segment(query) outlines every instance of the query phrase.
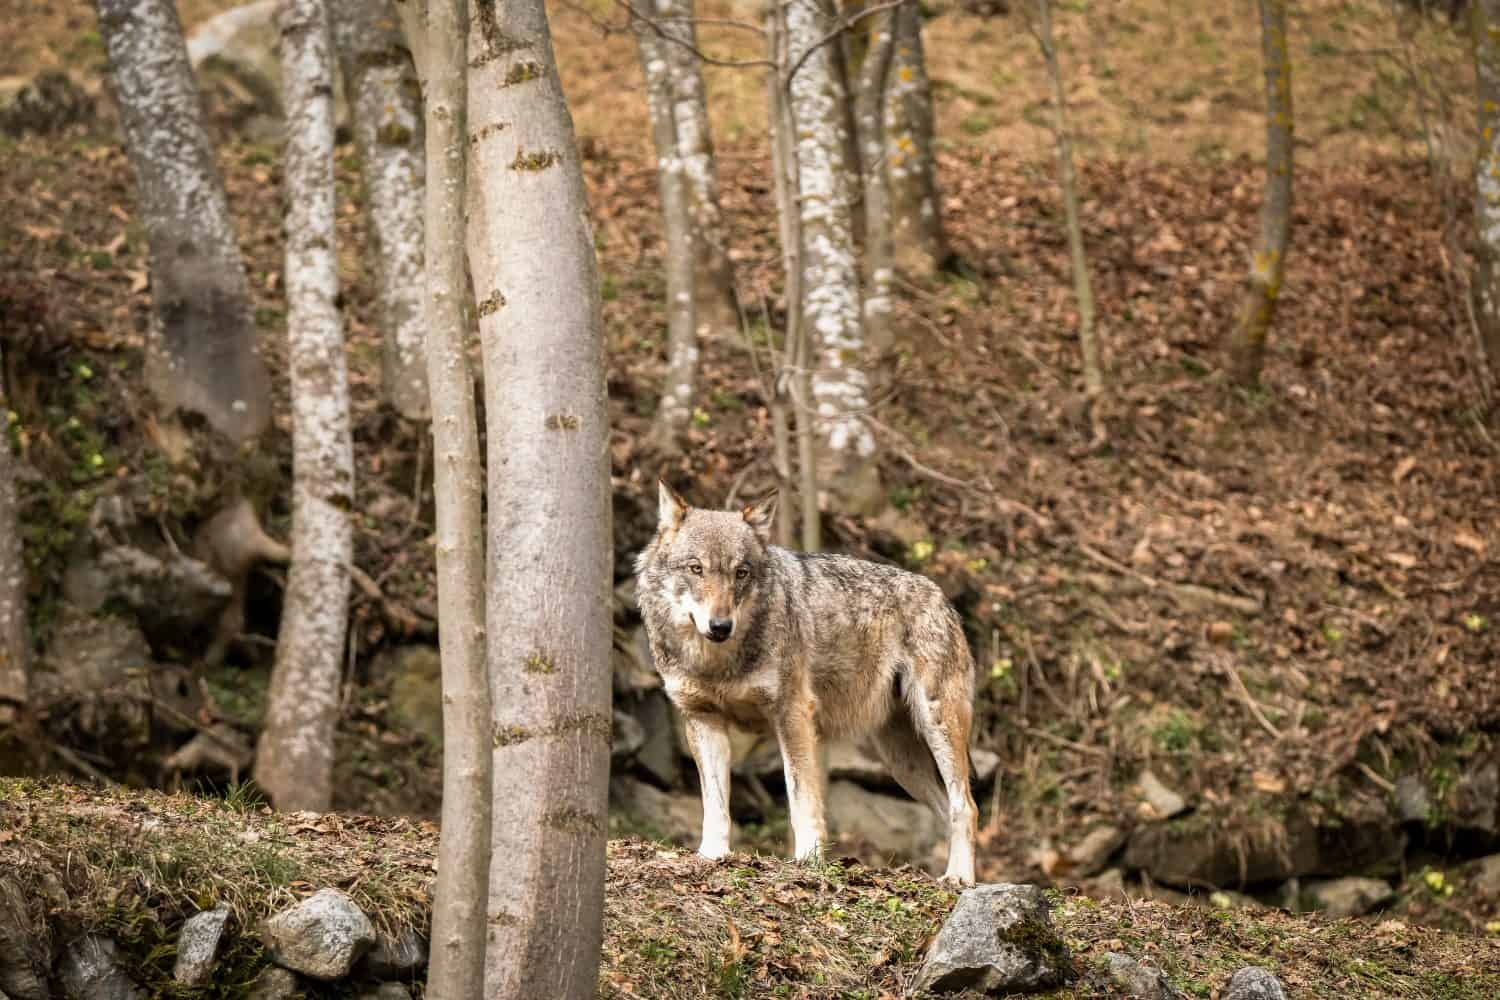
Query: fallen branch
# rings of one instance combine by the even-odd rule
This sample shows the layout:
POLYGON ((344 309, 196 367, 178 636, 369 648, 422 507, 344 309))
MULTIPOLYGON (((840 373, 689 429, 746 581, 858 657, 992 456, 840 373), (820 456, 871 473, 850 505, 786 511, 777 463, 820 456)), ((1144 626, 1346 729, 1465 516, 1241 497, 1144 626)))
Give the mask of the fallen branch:
POLYGON ((377 604, 388 621, 408 635, 430 635, 436 632, 436 624, 421 617, 416 613, 386 597, 380 587, 370 576, 357 566, 351 563, 348 567, 352 581, 366 596, 377 604))
POLYGON ((1246 615, 1259 615, 1263 609, 1260 602, 1253 599, 1225 593, 1202 585, 1161 580, 1121 563, 1084 542, 1078 540, 1073 546, 1085 557, 1117 573, 1136 579, 1150 590, 1162 590, 1183 603, 1204 602, 1228 608, 1246 615))
POLYGON ((1225 671, 1237 693, 1243 701, 1255 721, 1275 739, 1279 740, 1282 734, 1269 720, 1248 690, 1231 660, 1222 656, 1219 660, 1220 665, 1225 671))
POLYGON ((1078 752, 1105 757, 1109 756, 1109 751, 1103 748, 1088 745, 1064 738, 1043 730, 1028 726, 1020 726, 1021 730, 1027 734, 1078 752))

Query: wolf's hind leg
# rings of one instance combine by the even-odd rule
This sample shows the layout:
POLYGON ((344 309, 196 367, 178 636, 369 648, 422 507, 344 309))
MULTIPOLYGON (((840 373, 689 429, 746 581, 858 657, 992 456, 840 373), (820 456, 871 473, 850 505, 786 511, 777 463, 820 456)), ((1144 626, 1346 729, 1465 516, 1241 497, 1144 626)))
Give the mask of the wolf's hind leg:
POLYGON ((885 767, 900 786, 916 801, 928 807, 946 823, 948 819, 948 803, 942 780, 931 751, 915 727, 909 708, 904 704, 897 704, 890 718, 865 741, 868 748, 885 767))
POLYGON ((975 880, 975 842, 977 838, 977 811, 970 786, 968 745, 972 723, 972 704, 964 697, 928 697, 925 684, 920 686, 908 697, 917 728, 927 745, 941 775, 946 793, 949 834, 949 855, 944 880, 970 886, 975 880))
POLYGON ((795 857, 799 860, 815 859, 819 857, 826 839, 826 825, 824 809, 824 779, 821 766, 817 733, 810 702, 790 705, 776 724, 776 733, 782 754, 793 833, 795 857))
POLYGON ((730 853, 730 821, 729 799, 732 752, 727 727, 719 720, 701 716, 689 716, 686 721, 687 741, 699 773, 703 810, 702 836, 699 854, 706 858, 720 858, 730 853))

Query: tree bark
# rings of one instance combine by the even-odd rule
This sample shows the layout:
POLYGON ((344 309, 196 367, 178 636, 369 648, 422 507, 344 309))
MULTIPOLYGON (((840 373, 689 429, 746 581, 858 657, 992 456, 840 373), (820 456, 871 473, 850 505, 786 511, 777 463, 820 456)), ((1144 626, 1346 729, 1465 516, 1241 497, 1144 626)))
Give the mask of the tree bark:
POLYGON ((1098 342, 1094 326, 1094 300, 1082 236, 1077 185, 1072 152, 1072 131, 1060 66, 1053 37, 1051 0, 1036 0, 1037 18, 1037 36, 1053 91, 1053 112, 1060 184, 1064 198, 1066 227, 1079 317, 1079 334, 1086 392, 1092 397, 1103 391, 1103 380, 1098 342))
POLYGON ((671 110, 687 193, 693 249, 694 309, 699 337, 731 337, 739 328, 739 309, 734 268, 728 254, 728 235, 720 205, 710 121, 697 46, 695 0, 656 0, 656 9, 663 31, 680 43, 664 46, 671 75, 671 110))
POLYGON ((376 278, 376 324, 383 338, 382 379, 384 397, 402 416, 414 420, 428 420, 429 404, 422 297, 424 146, 421 96, 411 55, 400 30, 392 0, 329 0, 329 11, 367 193, 370 228, 366 258, 376 278))
POLYGON ((339 705, 353 546, 351 516, 354 481, 347 378, 337 297, 332 80, 333 67, 327 13, 323 0, 284 0, 278 12, 287 110, 286 181, 286 283, 293 428, 293 521, 290 566, 266 715, 254 775, 278 809, 327 811, 331 803, 335 724, 339 705))
MULTIPOLYGON (((659 20, 654 23, 631 17, 646 84, 649 113, 657 158, 659 194, 662 203, 665 235, 664 261, 668 336, 668 369, 652 434, 658 445, 675 449, 692 415, 695 379, 699 354, 696 316, 695 265, 696 254, 686 157, 682 153, 676 109, 676 63, 682 60, 673 50, 681 48, 657 32, 666 28, 659 20)), ((656 3, 656 18, 676 16, 671 0, 656 3)))
POLYGON ((147 338, 146 380, 163 413, 192 410, 236 447, 259 434, 270 416, 269 381, 257 349, 250 293, 233 222, 202 117, 201 106, 175 5, 169 0, 96 0, 100 33, 107 49, 126 151, 131 164, 149 251, 153 307, 147 338))
POLYGON ((1476 242, 1474 285, 1474 303, 1481 350, 1488 366, 1490 379, 1500 379, 1500 0, 1475 0, 1471 10, 1472 46, 1478 84, 1477 116, 1478 156, 1476 167, 1475 221, 1476 242))
POLYGON ((478 298, 485 373, 488 462, 488 658, 494 704, 494 806, 486 998, 592 998, 596 991, 602 923, 610 727, 610 627, 608 615, 612 558, 603 336, 594 248, 576 141, 560 84, 542 0, 479 0, 470 36, 468 250, 478 298))
MULTIPOLYGON (((19 527, 17 484, 17 460, 10 448, 9 415, 3 377, 0 375, 0 724, 14 720, 6 718, 27 704, 30 672, 31 651, 26 602, 26 569, 19 527)), ((4 364, 0 362, 0 374, 4 371, 4 364)))
POLYGON ((425 294, 427 384, 431 396, 437 536, 436 557, 444 732, 442 818, 427 994, 435 1000, 460 1000, 484 995, 492 811, 491 700, 485 652, 484 555, 480 499, 483 486, 473 381, 467 354, 465 219, 467 176, 467 49, 469 25, 467 0, 429 0, 425 28, 416 27, 412 46, 422 46, 427 73, 425 101, 426 174, 432 179, 425 192, 425 294))
POLYGON ((870 402, 869 358, 862 324, 860 281, 851 224, 850 165, 846 160, 845 99, 829 45, 823 43, 834 25, 818 0, 789 0, 786 13, 791 77, 786 83, 794 123, 799 202, 801 292, 800 323, 811 343, 809 359, 817 364, 811 376, 811 396, 820 424, 818 482, 836 496, 842 509, 855 514, 871 514, 883 505, 873 434, 862 417, 870 402))
POLYGON ((911 275, 926 276, 937 272, 945 263, 948 253, 940 212, 941 203, 936 180, 934 148, 934 114, 921 34, 921 9, 916 0, 907 0, 893 11, 895 47, 885 102, 885 148, 889 173, 891 222, 898 268, 911 275))
POLYGON ((893 348, 892 312, 895 259, 895 245, 891 219, 888 169, 884 140, 884 107, 894 48, 893 15, 887 9, 869 17, 868 40, 859 69, 854 109, 861 169, 865 239, 864 296, 864 319, 866 336, 873 351, 885 354, 893 348))
POLYGON ((1257 385, 1264 361, 1267 340, 1282 285, 1291 220, 1293 153, 1293 113, 1290 64, 1286 28, 1286 0, 1259 0, 1266 97, 1267 139, 1266 192, 1262 208, 1260 237, 1251 264, 1248 289, 1239 322, 1231 340, 1231 381, 1243 386, 1257 385))

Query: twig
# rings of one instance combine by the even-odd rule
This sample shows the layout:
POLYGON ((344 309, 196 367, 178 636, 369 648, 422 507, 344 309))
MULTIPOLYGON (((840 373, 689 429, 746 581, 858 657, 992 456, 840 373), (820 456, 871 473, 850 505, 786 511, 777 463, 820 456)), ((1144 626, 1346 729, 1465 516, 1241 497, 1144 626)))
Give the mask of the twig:
POLYGON ((1271 723, 1248 690, 1234 665, 1228 657, 1220 657, 1218 662, 1228 676, 1237 693, 1244 702, 1251 715, 1267 732, 1274 739, 1279 740, 1282 736, 1281 732, 1271 723))
POLYGON ((56 756, 81 773, 109 787, 120 787, 117 782, 85 760, 69 748, 58 743, 52 743, 49 748, 56 756))
POLYGON ((914 0, 887 0, 885 2, 862 8, 851 15, 841 15, 838 22, 829 32, 801 54, 788 71, 782 84, 789 89, 791 81, 806 61, 813 53, 829 44, 859 21, 882 11, 892 9, 906 2, 914 2, 914 0))
POLYGON ((1109 756, 1109 751, 1103 748, 1091 746, 1061 737, 1047 731, 1028 726, 1021 726, 1022 731, 1027 734, 1078 752, 1105 757, 1109 756))
POLYGON ((1355 767, 1361 771, 1369 780, 1388 794, 1394 794, 1397 788, 1393 783, 1381 776, 1368 765, 1361 761, 1355 761, 1355 767))
POLYGON ((351 579, 362 592, 379 606, 384 616, 393 624, 399 627, 408 635, 432 634, 435 630, 435 625, 429 621, 424 620, 418 614, 386 597, 380 587, 370 576, 357 566, 351 563, 346 565, 350 573, 351 579))
POLYGON ((1180 600, 1203 601, 1232 609, 1247 615, 1258 615, 1264 609, 1258 600, 1225 593, 1199 584, 1179 583, 1158 579, 1119 562, 1081 541, 1074 541, 1074 547, 1087 558, 1117 573, 1134 578, 1151 590, 1163 590, 1180 600))

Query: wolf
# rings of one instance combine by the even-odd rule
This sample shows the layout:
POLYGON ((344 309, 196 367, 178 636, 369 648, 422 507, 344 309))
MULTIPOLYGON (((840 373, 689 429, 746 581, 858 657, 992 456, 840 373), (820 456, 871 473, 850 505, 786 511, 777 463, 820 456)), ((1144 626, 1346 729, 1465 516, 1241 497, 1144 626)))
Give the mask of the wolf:
POLYGON ((687 741, 700 776, 703 807, 701 856, 718 859, 730 852, 729 792, 731 760, 729 725, 774 734, 782 753, 796 858, 818 858, 826 841, 825 790, 819 750, 826 740, 861 740, 908 793, 946 821, 950 838, 945 882, 973 884, 977 812, 970 787, 969 747, 975 688, 975 668, 958 615, 932 580, 901 569, 841 555, 790 551, 768 542, 777 502, 776 494, 736 511, 693 508, 665 483, 659 483, 658 530, 636 561, 638 600, 653 657, 669 697, 684 718, 687 741))

